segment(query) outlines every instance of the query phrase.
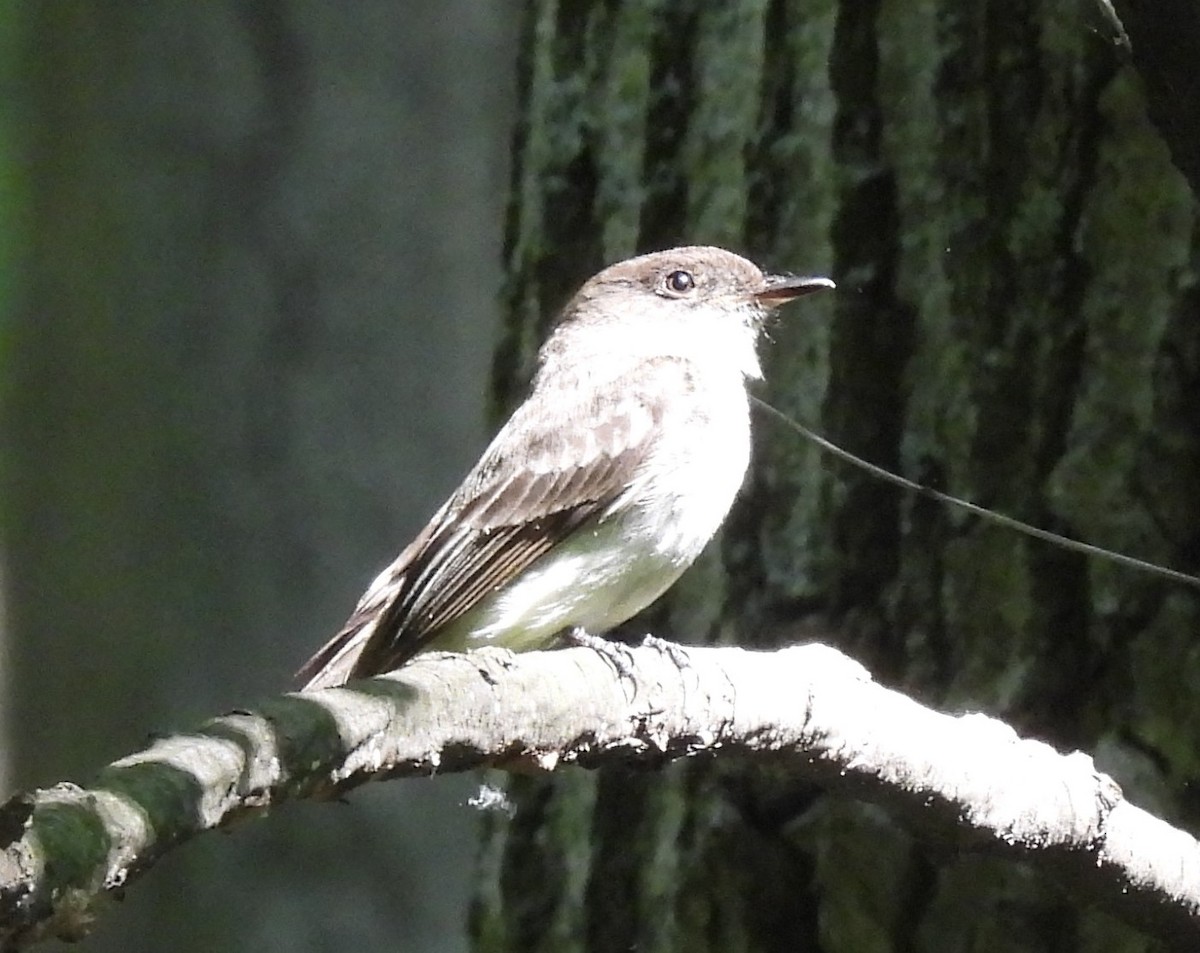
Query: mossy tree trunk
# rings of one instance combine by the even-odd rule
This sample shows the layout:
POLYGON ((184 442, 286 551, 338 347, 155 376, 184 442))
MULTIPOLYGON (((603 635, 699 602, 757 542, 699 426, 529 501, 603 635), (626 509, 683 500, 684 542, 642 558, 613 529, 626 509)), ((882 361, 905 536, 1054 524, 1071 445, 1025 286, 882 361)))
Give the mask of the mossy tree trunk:
MULTIPOLYGON (((791 308, 769 347, 766 398, 865 458, 1029 522, 1195 573, 1200 562, 1200 371, 1195 202, 1146 112, 1139 79, 1088 4, 848 2, 531 2, 522 35, 521 109, 508 231, 510 334, 496 364, 501 400, 517 394, 546 321, 573 286, 608 260, 675 243, 719 243, 776 267, 833 274, 839 293, 791 308)), ((1196 592, 1043 544, 905 494, 825 457, 796 435, 760 418, 757 463, 720 543, 645 622, 656 635, 767 646, 816 637, 837 643, 887 682, 948 710, 984 709, 1053 744, 1092 751, 1134 801, 1193 827, 1200 733, 1193 688, 1200 683, 1196 592)), ((656 774, 571 773, 510 783, 516 814, 491 820, 473 926, 479 950, 1145 950, 1150 941, 1013 864, 929 844, 875 809, 833 798, 780 774, 698 762, 656 774)))

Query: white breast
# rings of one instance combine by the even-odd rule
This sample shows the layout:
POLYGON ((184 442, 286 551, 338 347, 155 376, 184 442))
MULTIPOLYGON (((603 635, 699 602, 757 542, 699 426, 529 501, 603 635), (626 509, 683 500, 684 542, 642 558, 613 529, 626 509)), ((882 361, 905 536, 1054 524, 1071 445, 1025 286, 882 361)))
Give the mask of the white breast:
POLYGON ((727 374, 705 386, 700 403, 678 408, 682 419, 665 421, 661 437, 628 491, 598 522, 586 525, 502 590, 481 603, 437 643, 440 648, 468 648, 484 644, 500 644, 517 650, 541 646, 562 629, 577 626, 600 633, 628 619, 657 599, 697 557, 724 520, 743 481, 750 455, 750 426, 744 384, 727 374))
POLYGON ((494 643, 518 650, 543 646, 562 629, 577 626, 599 633, 623 622, 658 598, 698 556, 723 522, 744 479, 751 451, 749 409, 744 380, 761 375, 754 349, 754 331, 723 313, 712 315, 713 326, 706 328, 709 315, 692 315, 695 326, 682 340, 674 327, 670 341, 654 339, 667 331, 650 322, 623 356, 629 363, 666 354, 686 360, 693 385, 678 401, 668 402, 651 448, 627 490, 597 521, 585 525, 501 590, 481 602, 437 639, 435 647, 454 650, 494 643))
POLYGON ((671 560, 690 565, 723 522, 743 482, 750 458, 751 440, 748 404, 743 382, 726 376, 705 380, 702 405, 694 408, 687 419, 666 422, 661 440, 628 494, 641 523, 636 533, 654 542, 655 550, 671 560))

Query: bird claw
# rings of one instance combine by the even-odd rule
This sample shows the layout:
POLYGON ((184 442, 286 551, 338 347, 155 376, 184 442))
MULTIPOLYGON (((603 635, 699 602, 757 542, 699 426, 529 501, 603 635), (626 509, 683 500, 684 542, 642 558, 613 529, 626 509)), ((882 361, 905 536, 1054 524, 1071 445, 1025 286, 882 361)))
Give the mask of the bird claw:
POLYGON ((583 627, 576 626, 564 631, 562 638, 569 645, 591 649, 608 662, 620 680, 636 683, 629 645, 587 632, 583 627))
POLYGON ((691 668, 691 660, 686 646, 654 636, 648 633, 642 638, 641 647, 652 648, 667 656, 680 670, 691 668))
POLYGON ((581 626, 573 626, 563 631, 561 638, 564 643, 570 646, 591 648, 596 651, 601 652, 614 643, 601 636, 591 634, 581 626))

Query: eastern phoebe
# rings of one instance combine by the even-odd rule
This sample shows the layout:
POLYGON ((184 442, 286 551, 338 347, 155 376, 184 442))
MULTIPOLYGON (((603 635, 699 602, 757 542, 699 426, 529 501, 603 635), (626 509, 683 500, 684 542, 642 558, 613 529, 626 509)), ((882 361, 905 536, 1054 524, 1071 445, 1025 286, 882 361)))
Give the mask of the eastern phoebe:
POLYGON ((723 521, 744 479, 751 448, 747 381, 763 376, 755 348, 766 318, 779 304, 835 285, 828 278, 769 275, 744 258, 715 247, 684 247, 629 259, 609 267, 587 281, 566 306, 540 353, 529 397, 519 406, 451 497, 403 552, 372 582, 344 627, 297 673, 310 690, 393 670, 424 649, 460 651, 490 644, 521 651, 546 647, 563 631, 578 627, 595 634, 618 625, 657 599, 696 558, 723 521))

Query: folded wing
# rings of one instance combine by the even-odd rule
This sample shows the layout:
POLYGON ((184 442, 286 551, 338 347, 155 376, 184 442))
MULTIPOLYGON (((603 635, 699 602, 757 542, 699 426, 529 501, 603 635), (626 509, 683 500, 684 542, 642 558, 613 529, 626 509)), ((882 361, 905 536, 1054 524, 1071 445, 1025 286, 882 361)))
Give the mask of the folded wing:
POLYGON ((691 387, 692 378, 684 361, 663 357, 652 375, 641 369, 603 387, 557 386, 551 394, 545 387, 516 411, 460 487, 416 538, 372 584, 341 631, 307 662, 298 674, 310 689, 395 669, 433 641, 442 630, 512 580, 592 518, 602 518, 628 489, 659 433, 663 415, 662 390, 691 387), (646 381, 654 381, 654 392, 646 391, 646 381))

